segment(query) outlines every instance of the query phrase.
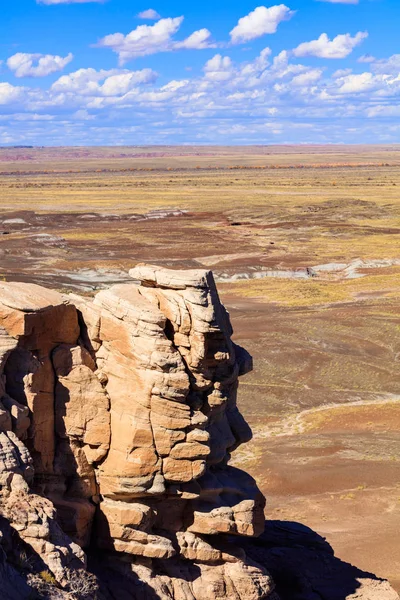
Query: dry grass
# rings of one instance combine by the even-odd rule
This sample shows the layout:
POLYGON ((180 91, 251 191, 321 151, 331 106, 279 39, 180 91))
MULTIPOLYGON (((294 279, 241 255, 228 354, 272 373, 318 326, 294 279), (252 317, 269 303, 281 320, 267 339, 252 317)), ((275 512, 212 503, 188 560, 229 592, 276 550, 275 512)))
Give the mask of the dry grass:
POLYGON ((265 302, 271 302, 290 307, 301 307, 327 305, 339 302, 352 302, 357 300, 359 295, 378 294, 386 299, 395 298, 400 295, 400 269, 391 268, 389 273, 385 268, 383 274, 366 275, 360 279, 332 281, 318 281, 318 279, 293 280, 279 279, 274 278, 246 280, 228 284, 221 284, 221 288, 225 291, 242 297, 253 298, 258 298, 265 302))
MULTIPOLYGON (((400 233, 400 170, 396 164, 399 158, 398 149, 365 147, 355 154, 353 149, 319 148, 314 152, 291 148, 273 149, 221 149, 222 155, 218 157, 216 149, 196 149, 200 156, 188 156, 188 150, 178 149, 184 155, 140 158, 115 158, 119 154, 150 153, 155 149, 99 149, 92 153, 86 149, 73 149, 87 155, 82 161, 75 159, 73 150, 58 149, 51 160, 50 151, 27 151, 34 159, 17 162, 4 159, 0 150, 0 190, 3 211, 33 210, 46 213, 68 212, 145 213, 152 209, 176 207, 187 210, 195 217, 184 233, 186 242, 194 229, 203 231, 202 248, 196 253, 197 241, 187 244, 185 251, 189 258, 210 254, 260 251, 261 263, 270 266, 309 266, 326 262, 348 262, 355 258, 391 258, 398 255, 398 237, 400 233), (285 166, 304 164, 304 168, 254 169, 249 166, 285 166), (228 222, 240 222, 240 227, 228 228, 228 222), (362 165, 367 163, 373 166, 343 166, 349 164, 362 165)), ((64 232, 67 240, 101 240, 113 236, 115 232, 91 230, 89 224, 77 223, 76 229, 64 232)), ((177 245, 182 243, 182 231, 175 225, 162 242, 168 246, 168 258, 177 258, 177 245)), ((143 244, 151 244, 155 234, 150 230, 134 233, 143 244)), ((324 301, 317 285, 309 292, 311 303, 324 301)), ((122 241, 132 235, 119 229, 117 238, 122 241)))
MULTIPOLYGON (((72 283, 64 274, 83 269, 127 269, 138 262, 149 261, 171 267, 212 267, 231 275, 263 269, 295 269, 335 262, 348 263, 355 259, 379 259, 400 258, 400 153, 398 147, 325 147, 233 148, 80 148, 0 150, 0 191, 4 218, 26 218, 26 225, 0 224, 0 250, 2 265, 0 276, 65 289, 72 283), (135 222, 123 216, 172 206, 190 211, 183 217, 135 222), (122 219, 81 220, 75 213, 118 214, 122 219), (39 233, 57 236, 61 244, 46 244, 35 236, 39 233), (22 211, 38 212, 42 221, 22 211)), ((231 311, 236 341, 248 349, 254 358, 254 370, 241 383, 238 403, 246 419, 259 431, 274 427, 311 409, 304 418, 305 434, 258 437, 235 454, 237 466, 250 468, 268 497, 268 514, 286 518, 303 520, 323 533, 327 517, 337 535, 333 546, 346 550, 347 538, 341 535, 345 526, 355 539, 355 550, 340 557, 360 565, 360 548, 364 555, 363 568, 391 576, 400 569, 393 561, 398 514, 391 515, 391 488, 398 477, 399 370, 400 344, 400 268, 390 267, 365 271, 365 278, 348 280, 328 276, 303 280, 275 279, 250 279, 220 285, 221 297, 231 311), (347 519, 350 507, 357 506, 357 521, 353 529, 347 519), (371 407, 371 402, 382 398, 389 402, 371 407), (375 489, 375 493, 362 491, 360 485, 375 489), (365 494, 372 494, 368 505, 364 500, 365 494), (314 409, 335 405, 327 411, 314 409), (387 529, 379 521, 384 516, 387 529)))
POLYGON ((397 401, 358 406, 337 406, 330 409, 326 409, 308 413, 302 417, 301 421, 305 432, 318 432, 322 433, 339 432, 347 431, 352 432, 373 431, 377 432, 382 431, 390 431, 397 432, 400 419, 400 403, 397 401))

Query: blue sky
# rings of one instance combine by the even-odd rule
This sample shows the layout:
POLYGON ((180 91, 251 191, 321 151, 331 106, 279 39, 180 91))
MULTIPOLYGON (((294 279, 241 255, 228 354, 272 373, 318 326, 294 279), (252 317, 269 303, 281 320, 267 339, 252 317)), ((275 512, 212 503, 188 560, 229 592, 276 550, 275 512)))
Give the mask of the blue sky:
POLYGON ((287 0, 281 3, 240 0, 205 0, 201 2, 114 0, 1 0, 0 47, 0 145, 242 144, 319 143, 400 143, 400 50, 399 46, 400 0, 287 0))

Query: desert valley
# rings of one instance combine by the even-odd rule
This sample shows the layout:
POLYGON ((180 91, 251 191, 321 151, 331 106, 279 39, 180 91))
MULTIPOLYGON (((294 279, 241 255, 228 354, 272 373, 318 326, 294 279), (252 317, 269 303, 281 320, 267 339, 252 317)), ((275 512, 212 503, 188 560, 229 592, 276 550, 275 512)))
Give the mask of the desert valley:
POLYGON ((237 405, 253 432, 253 440, 234 451, 230 464, 253 475, 266 499, 265 520, 303 524, 325 538, 340 560, 387 580, 400 592, 400 557, 397 545, 400 516, 400 371, 400 146, 324 146, 41 148, 0 148, 0 276, 1 282, 26 282, 82 296, 89 302, 98 291, 132 281, 128 271, 141 263, 172 269, 212 269, 221 299, 228 311, 234 328, 233 341, 253 355, 253 371, 241 378, 237 405))

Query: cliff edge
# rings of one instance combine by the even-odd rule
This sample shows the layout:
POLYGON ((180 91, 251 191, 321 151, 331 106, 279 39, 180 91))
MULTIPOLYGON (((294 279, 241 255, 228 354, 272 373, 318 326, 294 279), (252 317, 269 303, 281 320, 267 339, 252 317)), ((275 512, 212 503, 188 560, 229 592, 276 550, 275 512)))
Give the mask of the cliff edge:
MULTIPOLYGON (((204 600, 278 600, 278 591, 282 598, 392 600, 399 598, 386 582, 367 577, 355 595, 322 595, 311 586, 297 586, 297 596, 282 586, 282 564, 288 572, 297 561, 275 556, 279 543, 266 540, 264 532, 264 498, 250 475, 228 465, 231 452, 251 438, 251 431, 236 406, 238 378, 252 368, 251 356, 233 342, 229 316, 220 301, 211 271, 174 271, 141 264, 131 271, 132 283, 113 286, 91 298, 66 295, 31 284, 0 282, 0 587, 2 600, 37 598, 204 600), (270 562, 278 580, 276 588, 266 567, 270 562), (262 535, 257 543, 240 541, 262 535)), ((296 567, 307 578, 307 568, 296 567)))

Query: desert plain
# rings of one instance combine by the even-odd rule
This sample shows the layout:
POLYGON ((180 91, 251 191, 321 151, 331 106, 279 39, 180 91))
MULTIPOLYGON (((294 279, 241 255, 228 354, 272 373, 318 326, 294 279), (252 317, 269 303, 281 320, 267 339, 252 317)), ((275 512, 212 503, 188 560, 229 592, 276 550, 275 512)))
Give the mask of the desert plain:
POLYGON ((233 455, 232 462, 253 474, 267 499, 266 519, 301 522, 325 537, 340 559, 387 579, 400 591, 400 359, 400 146, 332 146, 40 148, 0 148, 0 278, 9 281, 25 281, 88 295, 109 284, 129 280, 128 270, 141 261, 173 268, 205 268, 214 270, 220 294, 230 313, 235 331, 234 339, 253 355, 254 370, 240 381, 239 407, 253 429, 254 439, 233 455))

